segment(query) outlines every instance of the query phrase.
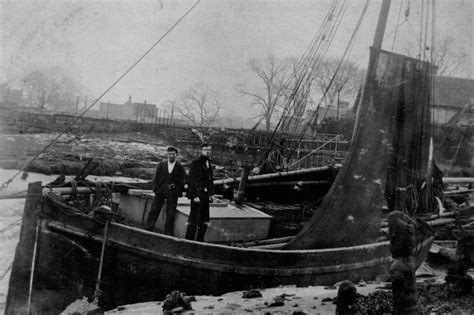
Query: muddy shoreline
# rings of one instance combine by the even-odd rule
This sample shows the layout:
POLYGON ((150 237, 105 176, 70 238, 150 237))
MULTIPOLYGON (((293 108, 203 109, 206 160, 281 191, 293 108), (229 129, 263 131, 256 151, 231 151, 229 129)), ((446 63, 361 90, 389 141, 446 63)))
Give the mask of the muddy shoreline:
MULTIPOLYGON (((253 298, 244 297, 244 291, 231 292, 218 296, 198 296, 190 297, 192 310, 184 311, 183 314, 240 314, 244 313, 251 314, 334 314, 336 309, 337 285, 328 287, 317 286, 300 288, 292 286, 284 286, 259 290, 262 296, 253 298)), ((463 296, 457 296, 448 292, 444 283, 440 279, 430 278, 432 279, 418 282, 419 301, 421 314, 471 314, 474 309, 474 293, 463 296)), ((355 309, 355 314, 394 314, 393 299, 390 283, 378 282, 362 283, 356 284, 357 294, 355 309)), ((147 302, 121 306, 106 312, 106 314, 163 314, 163 301, 147 302)))
MULTIPOLYGON (((137 132, 135 133, 111 134, 89 134, 85 135, 65 134, 60 137, 55 144, 43 153, 26 168, 26 172, 34 172, 49 175, 54 174, 77 175, 83 168, 91 157, 98 166, 89 174, 100 176, 119 176, 134 177, 147 180, 152 180, 157 163, 166 157, 166 148, 171 144, 164 139, 144 133, 137 132)), ((0 168, 9 169, 20 169, 25 165, 59 134, 0 134, 0 168)), ((194 156, 182 149, 178 158, 186 166, 194 156)))

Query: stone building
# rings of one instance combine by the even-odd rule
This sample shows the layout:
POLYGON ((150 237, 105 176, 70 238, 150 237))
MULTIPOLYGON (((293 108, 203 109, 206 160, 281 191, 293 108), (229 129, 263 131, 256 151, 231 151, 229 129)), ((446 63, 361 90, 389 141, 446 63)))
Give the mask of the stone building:
POLYGON ((131 95, 128 100, 123 104, 119 104, 108 102, 101 102, 99 106, 99 110, 102 117, 113 119, 131 120, 133 121, 145 123, 155 123, 157 116, 157 106, 146 102, 140 103, 132 101, 131 95))
POLYGON ((22 105, 23 101, 23 91, 6 87, 1 87, 0 90, 0 105, 4 106, 13 107, 17 107, 22 105))

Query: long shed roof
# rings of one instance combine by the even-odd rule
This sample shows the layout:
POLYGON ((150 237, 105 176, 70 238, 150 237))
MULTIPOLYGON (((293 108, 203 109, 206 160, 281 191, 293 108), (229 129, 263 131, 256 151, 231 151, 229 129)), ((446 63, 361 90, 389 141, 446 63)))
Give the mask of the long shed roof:
POLYGON ((474 80, 470 79, 453 77, 441 76, 434 76, 434 105, 456 107, 463 108, 466 104, 470 104, 474 98, 474 80))

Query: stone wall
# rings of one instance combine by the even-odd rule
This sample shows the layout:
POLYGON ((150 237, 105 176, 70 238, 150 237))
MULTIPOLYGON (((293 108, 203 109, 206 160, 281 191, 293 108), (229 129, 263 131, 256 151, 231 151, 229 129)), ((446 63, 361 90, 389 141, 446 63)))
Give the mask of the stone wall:
MULTIPOLYGON (((234 129, 206 128, 201 135, 189 126, 179 126, 163 124, 141 123, 133 121, 119 120, 91 117, 80 117, 73 114, 44 112, 31 108, 16 108, 0 106, 0 133, 15 134, 55 133, 65 131, 78 134, 97 133, 119 133, 142 132, 155 136, 165 142, 176 146, 191 156, 199 156, 199 150, 200 138, 204 136, 213 146, 213 157, 217 162, 234 164, 247 163, 254 165, 260 158, 271 136, 269 132, 234 129)), ((307 160, 300 167, 308 167, 324 165, 333 162, 340 162, 345 158, 348 145, 347 141, 342 140, 330 145, 334 147, 324 149, 307 160)), ((320 139, 309 139, 302 142, 290 162, 297 160, 320 146, 335 135, 319 135, 324 137, 320 139)))
POLYGON ((139 123, 131 121, 126 121, 89 117, 82 117, 78 119, 79 115, 60 113, 41 112, 34 109, 26 108, 15 109, 10 107, 0 106, 0 132, 5 133, 47 133, 63 131, 75 121, 78 120, 68 130, 69 132, 86 133, 102 133, 125 132, 131 132, 144 131, 153 132, 158 129, 166 128, 171 126, 164 125, 139 123))

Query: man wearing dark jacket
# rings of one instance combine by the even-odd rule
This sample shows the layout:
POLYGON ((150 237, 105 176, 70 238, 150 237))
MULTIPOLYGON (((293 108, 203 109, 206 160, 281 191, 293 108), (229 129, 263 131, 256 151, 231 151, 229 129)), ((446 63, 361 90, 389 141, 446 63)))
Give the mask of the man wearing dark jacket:
POLYGON ((167 150, 167 161, 163 161, 158 164, 153 181, 153 188, 155 195, 146 223, 146 229, 152 231, 155 225, 165 201, 166 199, 167 205, 166 209, 165 232, 166 235, 173 235, 174 221, 178 198, 182 196, 186 174, 184 168, 176 159, 178 151, 175 147, 169 147, 167 150))
POLYGON ((209 159, 211 151, 211 147, 208 143, 204 143, 200 146, 202 155, 191 163, 188 181, 189 190, 188 197, 191 201, 191 206, 187 229, 185 238, 191 240, 204 241, 204 237, 210 217, 209 214, 209 203, 213 201, 213 172, 211 163, 209 159))

